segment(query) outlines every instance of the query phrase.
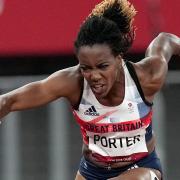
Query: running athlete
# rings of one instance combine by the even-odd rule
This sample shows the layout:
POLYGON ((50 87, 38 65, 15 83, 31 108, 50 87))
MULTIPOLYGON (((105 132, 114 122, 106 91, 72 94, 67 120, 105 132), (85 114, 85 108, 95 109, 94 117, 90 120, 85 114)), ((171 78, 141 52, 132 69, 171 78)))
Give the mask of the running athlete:
POLYGON ((75 50, 79 65, 58 71, 43 80, 31 83, 5 94, 0 96, 0 118, 4 117, 9 112, 37 107, 48 103, 61 97, 65 97, 71 104, 75 118, 79 124, 81 129, 83 141, 83 148, 82 157, 77 175, 75 180, 105 180, 109 179, 114 180, 158 180, 162 179, 162 172, 160 162, 155 150, 155 139, 152 130, 152 107, 155 94, 160 90, 164 83, 168 68, 168 62, 172 55, 180 55, 180 38, 175 35, 168 33, 160 33, 150 44, 146 51, 145 58, 136 63, 124 60, 123 56, 131 46, 134 40, 135 35, 133 21, 136 12, 133 6, 126 0, 104 0, 94 8, 92 12, 82 24, 75 42, 75 50))

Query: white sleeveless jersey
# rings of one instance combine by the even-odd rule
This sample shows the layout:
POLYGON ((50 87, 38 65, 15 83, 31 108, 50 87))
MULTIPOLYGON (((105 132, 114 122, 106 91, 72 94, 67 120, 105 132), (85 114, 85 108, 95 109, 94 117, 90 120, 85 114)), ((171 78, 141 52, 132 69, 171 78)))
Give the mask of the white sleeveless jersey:
POLYGON ((147 127, 151 124, 152 114, 152 110, 151 106, 146 105, 142 99, 136 85, 129 72, 125 63, 124 63, 123 67, 125 76, 125 94, 123 102, 120 105, 111 107, 105 106, 99 103, 92 91, 86 80, 84 80, 84 87, 82 97, 79 106, 78 110, 73 110, 74 115, 81 128, 83 138, 83 142, 88 145, 89 148, 92 152, 93 157, 98 161, 110 162, 127 161, 136 161, 147 155, 148 153, 145 136, 147 127))

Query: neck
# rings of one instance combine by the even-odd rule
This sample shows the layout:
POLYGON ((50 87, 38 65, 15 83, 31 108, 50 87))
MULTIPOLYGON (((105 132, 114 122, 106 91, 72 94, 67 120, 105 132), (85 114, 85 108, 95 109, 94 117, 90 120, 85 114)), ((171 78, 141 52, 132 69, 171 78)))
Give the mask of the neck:
POLYGON ((115 106, 121 104, 124 98, 125 94, 125 77, 123 68, 121 68, 117 79, 110 91, 107 95, 107 96, 102 98, 102 99, 98 100, 104 105, 115 106))

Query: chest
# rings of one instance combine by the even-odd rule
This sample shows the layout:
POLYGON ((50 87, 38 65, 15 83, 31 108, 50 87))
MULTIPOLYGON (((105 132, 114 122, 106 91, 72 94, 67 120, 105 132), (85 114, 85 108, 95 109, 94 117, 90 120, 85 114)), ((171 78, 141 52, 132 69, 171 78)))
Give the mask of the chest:
POLYGON ((77 114, 80 120, 87 123, 95 124, 121 123, 131 121, 136 121, 143 118, 144 117, 150 112, 150 108, 146 106, 143 102, 138 103, 130 100, 125 100, 121 105, 113 107, 109 107, 96 105, 88 104, 80 104, 78 111, 76 111, 77 114))

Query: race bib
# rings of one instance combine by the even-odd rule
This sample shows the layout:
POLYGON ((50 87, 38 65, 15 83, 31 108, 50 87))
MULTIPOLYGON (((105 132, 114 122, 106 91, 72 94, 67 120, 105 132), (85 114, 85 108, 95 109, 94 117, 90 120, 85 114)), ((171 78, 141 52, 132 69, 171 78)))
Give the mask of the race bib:
POLYGON ((112 157, 121 156, 128 156, 133 154, 140 153, 148 152, 145 139, 145 128, 143 131, 141 128, 141 132, 131 133, 131 134, 128 132, 111 133, 95 134, 91 132, 87 132, 87 134, 89 137, 89 149, 92 150, 93 153, 96 153, 103 156, 108 156, 112 157))

